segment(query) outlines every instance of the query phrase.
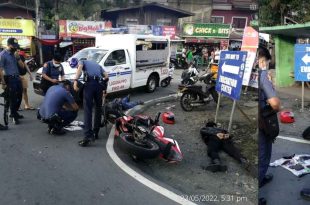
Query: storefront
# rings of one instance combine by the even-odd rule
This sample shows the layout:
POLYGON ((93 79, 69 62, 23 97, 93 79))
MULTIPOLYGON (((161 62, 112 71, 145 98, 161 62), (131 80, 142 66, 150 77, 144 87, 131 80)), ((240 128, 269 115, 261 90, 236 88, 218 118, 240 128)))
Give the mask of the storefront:
POLYGON ((183 36, 185 39, 185 43, 189 45, 192 44, 202 44, 207 46, 208 47, 217 47, 221 48, 228 45, 229 38, 231 27, 229 24, 198 24, 186 23, 184 24, 183 25, 183 36))
POLYGON ((207 64, 208 62, 205 55, 202 54, 203 49, 207 47, 208 54, 207 56, 211 57, 211 52, 215 50, 216 48, 221 49, 227 49, 229 44, 229 37, 231 30, 231 25, 227 24, 201 24, 185 23, 182 30, 183 32, 183 37, 185 40, 185 46, 189 48, 194 48, 194 55, 199 57, 198 59, 199 63, 203 64, 207 64))
POLYGON ((26 51, 27 54, 32 56, 36 55, 36 49, 35 42, 34 38, 36 34, 35 25, 34 21, 30 20, 18 19, 0 19, 0 49, 3 49, 7 47, 7 39, 11 37, 13 37, 17 39, 22 50, 26 51))
POLYGON ((65 58, 67 58, 71 56, 83 48, 95 46, 95 36, 98 35, 98 31, 103 30, 109 28, 111 28, 111 24, 110 22, 98 21, 78 21, 64 20, 60 20, 59 23, 59 37, 63 42, 60 44, 61 50, 65 50, 65 58))

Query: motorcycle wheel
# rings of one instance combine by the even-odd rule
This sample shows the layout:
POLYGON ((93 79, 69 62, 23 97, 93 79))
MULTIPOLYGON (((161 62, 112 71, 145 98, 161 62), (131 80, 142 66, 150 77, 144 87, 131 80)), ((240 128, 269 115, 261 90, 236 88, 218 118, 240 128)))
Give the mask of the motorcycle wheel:
POLYGON ((218 92, 214 89, 213 88, 210 92, 213 99, 216 104, 218 103, 218 99, 219 95, 218 97, 218 92))
POLYGON ((131 155, 132 155, 140 159, 150 159, 158 157, 160 153, 160 149, 158 145, 154 142, 148 139, 146 140, 144 144, 137 144, 134 139, 131 133, 121 133, 119 139, 119 144, 122 149, 131 155))
POLYGON ((180 103, 181 107, 183 110, 188 112, 193 110, 193 106, 191 105, 192 101, 196 98, 195 97, 193 94, 187 93, 183 93, 182 97, 181 95, 180 103))

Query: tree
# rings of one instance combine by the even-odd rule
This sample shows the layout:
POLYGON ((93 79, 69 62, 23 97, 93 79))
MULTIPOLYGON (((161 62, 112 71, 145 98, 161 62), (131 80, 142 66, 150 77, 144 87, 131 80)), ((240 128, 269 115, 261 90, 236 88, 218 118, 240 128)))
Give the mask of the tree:
POLYGON ((309 21, 310 19, 310 6, 308 2, 308 0, 259 0, 259 22, 260 26, 268 26, 283 25, 284 23, 284 17, 289 17, 299 23, 304 23, 309 21))

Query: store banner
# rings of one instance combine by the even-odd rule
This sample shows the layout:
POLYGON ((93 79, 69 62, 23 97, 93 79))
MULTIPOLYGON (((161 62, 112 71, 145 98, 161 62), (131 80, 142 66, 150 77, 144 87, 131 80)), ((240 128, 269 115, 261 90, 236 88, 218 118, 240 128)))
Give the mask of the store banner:
POLYGON ((161 26, 152 26, 153 35, 158 36, 162 36, 163 34, 163 27, 161 26))
POLYGON ((251 27, 246 27, 244 31, 244 33, 242 41, 241 51, 247 51, 248 55, 247 56, 246 65, 244 73, 243 81, 242 85, 258 88, 258 77, 257 73, 253 73, 252 70, 256 57, 256 52, 258 47, 259 39, 259 34, 256 30, 251 27))
POLYGON ((170 39, 175 39, 176 33, 176 26, 163 26, 163 36, 170 36, 170 39))
POLYGON ((19 44, 21 48, 26 49, 31 48, 31 45, 32 37, 26 36, 1 36, 0 34, 0 47, 5 48, 7 47, 7 40, 12 37, 16 38, 17 39, 19 44))
POLYGON ((229 38, 229 37, 231 30, 231 25, 229 24, 198 24, 187 23, 183 24, 183 36, 186 37, 205 37, 224 38, 229 38))
POLYGON ((0 35, 4 35, 9 36, 9 35, 20 36, 35 36, 36 34, 35 25, 34 21, 30 20, 18 19, 0 19, 0 35))
POLYGON ((105 29, 111 26, 111 22, 99 21, 80 21, 64 20, 60 20, 59 23, 59 36, 64 38, 65 37, 81 38, 90 37, 95 37, 96 34, 98 34, 98 31, 105 29))
POLYGON ((152 26, 146 25, 130 25, 126 26, 128 27, 128 33, 131 34, 137 34, 144 35, 153 34, 153 31, 152 26))
POLYGON ((158 36, 169 36, 170 38, 171 39, 175 39, 176 33, 176 26, 152 26, 152 29, 153 35, 158 36))

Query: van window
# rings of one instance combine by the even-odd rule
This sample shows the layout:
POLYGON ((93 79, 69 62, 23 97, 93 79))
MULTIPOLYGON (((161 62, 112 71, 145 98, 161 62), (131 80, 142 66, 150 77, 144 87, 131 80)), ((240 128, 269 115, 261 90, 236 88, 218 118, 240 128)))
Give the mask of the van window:
POLYGON ((166 46, 167 48, 167 43, 163 42, 154 42, 153 41, 151 50, 165 50, 166 46))
POLYGON ((110 54, 106 60, 106 62, 109 61, 113 61, 117 64, 116 65, 126 64, 126 58, 125 51, 123 50, 117 50, 115 51, 114 51, 110 54))

